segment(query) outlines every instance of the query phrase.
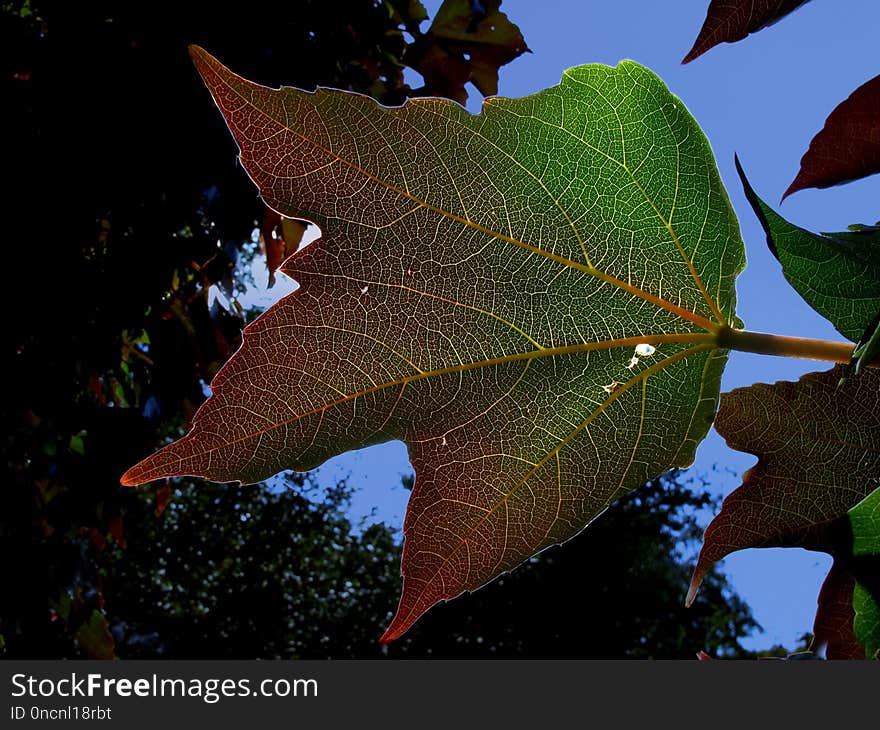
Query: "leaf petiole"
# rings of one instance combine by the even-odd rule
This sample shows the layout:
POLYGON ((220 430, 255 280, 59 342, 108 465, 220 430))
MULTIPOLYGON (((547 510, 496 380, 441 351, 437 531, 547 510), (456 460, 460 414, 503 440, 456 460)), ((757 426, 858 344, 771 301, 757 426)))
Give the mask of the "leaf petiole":
MULTIPOLYGON (((762 354, 847 364, 851 361, 854 347, 851 343, 819 340, 784 336, 771 334, 738 330, 725 325, 716 333, 718 347, 726 349, 762 354)), ((880 366, 880 360, 875 359, 868 365, 874 367, 880 366)))

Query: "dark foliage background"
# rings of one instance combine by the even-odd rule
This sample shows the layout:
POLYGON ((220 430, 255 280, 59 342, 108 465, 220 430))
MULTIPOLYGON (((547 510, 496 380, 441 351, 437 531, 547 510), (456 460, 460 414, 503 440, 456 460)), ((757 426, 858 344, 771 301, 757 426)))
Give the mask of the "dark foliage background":
MULTIPOLYGON (((187 44, 200 43, 241 74, 270 85, 331 86, 361 91, 389 104, 432 89, 405 86, 402 67, 438 53, 418 1, 252 1, 243 7, 209 3, 19 0, 0 4, 0 86, 3 100, 5 273, 10 308, 3 345, 2 443, 6 458, 0 519, 0 551, 5 585, 0 593, 0 653, 8 657, 238 657, 459 656, 692 656, 695 651, 740 655, 738 639, 755 627, 748 610, 716 572, 708 580, 697 606, 686 612, 681 605, 689 571, 680 552, 697 534, 692 510, 709 504, 704 492, 670 480, 654 483, 621 501, 583 535, 475 594, 434 610, 406 639, 383 651, 376 642, 399 592, 399 542, 391 526, 352 526, 346 516, 347 486, 321 492, 297 476, 281 484, 236 488, 185 481, 126 491, 117 482, 124 469, 181 431, 204 397, 205 385, 238 345, 242 326, 253 313, 208 304, 207 290, 214 283, 230 295, 247 286, 246 265, 255 252, 251 233, 265 221, 265 210, 236 160, 236 149, 187 57, 187 44)), ((439 67, 455 70, 457 85, 468 76, 461 48, 443 48, 439 67)), ((474 26, 499 4, 458 2, 474 26)))

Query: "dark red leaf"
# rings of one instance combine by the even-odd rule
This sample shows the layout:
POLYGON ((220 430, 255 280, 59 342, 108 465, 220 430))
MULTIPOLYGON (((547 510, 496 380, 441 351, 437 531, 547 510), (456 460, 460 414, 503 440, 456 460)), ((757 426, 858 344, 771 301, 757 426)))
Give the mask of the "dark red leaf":
POLYGON ((708 9, 706 18, 694 45, 681 63, 688 63, 722 42, 736 42, 782 18, 808 0, 712 0, 708 9))
POLYGON ((836 560, 820 592, 811 652, 788 658, 864 658, 865 651, 856 643, 853 599, 857 566, 852 557, 853 535, 848 512, 876 488, 880 464, 878 402, 880 375, 875 368, 868 368, 858 377, 840 381, 847 368, 839 366, 825 372, 807 374, 797 382, 760 383, 724 394, 715 425, 730 447, 756 455, 759 462, 744 475, 743 484, 725 499, 721 511, 708 526, 686 602, 692 602, 704 574, 716 561, 737 550, 750 547, 793 546, 830 553, 836 560))
POLYGON ((829 526, 873 490, 880 463, 875 441, 880 425, 880 416, 874 407, 880 387, 880 375, 874 367, 838 386, 846 369, 840 365, 828 371, 805 375, 797 382, 759 383, 723 394, 715 426, 731 448, 758 456, 758 463, 744 474, 743 483, 724 500, 721 511, 709 524, 687 598, 689 604, 695 596, 703 577, 713 564, 736 550, 757 547, 796 547, 831 552, 829 526))
POLYGON ((826 188, 880 172, 880 74, 861 86, 833 110, 826 120, 824 128, 813 138, 807 151, 801 160, 801 166, 797 176, 785 192, 782 199, 799 190, 807 188, 826 188))

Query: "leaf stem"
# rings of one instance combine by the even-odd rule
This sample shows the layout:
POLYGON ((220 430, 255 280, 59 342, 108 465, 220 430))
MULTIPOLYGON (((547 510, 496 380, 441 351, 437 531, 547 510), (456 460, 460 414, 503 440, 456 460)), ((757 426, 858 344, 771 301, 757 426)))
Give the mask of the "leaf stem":
MULTIPOLYGON (((850 362, 854 347, 851 343, 800 338, 739 330, 726 326, 717 332, 717 345, 723 348, 761 354, 807 359, 845 364, 850 362)), ((880 366, 880 361, 876 360, 869 365, 875 367, 880 366)))

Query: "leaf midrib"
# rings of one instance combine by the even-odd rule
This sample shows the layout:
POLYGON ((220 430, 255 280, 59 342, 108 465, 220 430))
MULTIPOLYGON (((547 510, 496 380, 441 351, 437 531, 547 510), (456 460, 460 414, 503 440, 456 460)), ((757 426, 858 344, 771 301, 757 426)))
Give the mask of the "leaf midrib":
MULTIPOLYGON (((425 379, 520 361, 556 357, 610 349, 618 347, 634 347, 639 344, 650 344, 655 346, 665 344, 692 344, 714 347, 718 344, 715 335, 708 333, 688 333, 643 335, 534 350, 419 372, 379 384, 339 398, 313 410, 297 414, 234 439, 197 451, 198 455, 205 455, 243 443, 305 418, 323 413, 331 409, 370 394, 398 386, 404 386, 425 379)), ((150 476, 153 471, 167 473, 168 463, 163 463, 144 475, 137 475, 138 484, 156 477, 150 476)), ((122 478, 122 484, 134 484, 135 475, 127 473, 122 478)), ((177 463, 182 464, 185 458, 191 458, 193 453, 177 458, 177 463)), ((646 372, 654 366, 641 372, 646 372)))

